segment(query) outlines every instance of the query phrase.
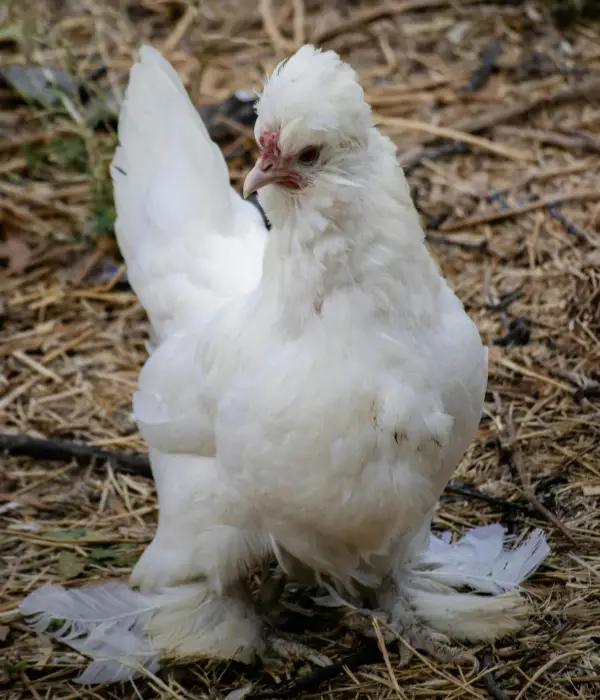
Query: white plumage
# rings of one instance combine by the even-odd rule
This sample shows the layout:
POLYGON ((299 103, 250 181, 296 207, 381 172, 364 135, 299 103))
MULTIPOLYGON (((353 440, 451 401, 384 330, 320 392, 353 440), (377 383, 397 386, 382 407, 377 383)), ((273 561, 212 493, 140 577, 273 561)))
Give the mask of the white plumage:
POLYGON ((153 613, 153 596, 141 594, 125 584, 116 582, 85 589, 66 590, 60 586, 48 585, 30 594, 22 604, 21 609, 24 615, 31 615, 30 622, 36 631, 43 633, 57 621, 61 623, 52 635, 79 651, 93 657, 99 656, 99 660, 91 663, 78 679, 82 683, 114 682, 128 679, 143 667, 152 673, 159 668, 155 650, 144 630, 153 613))
POLYGON ((246 191, 256 190, 273 228, 267 234, 259 212, 230 188, 225 162, 189 100, 175 71, 154 49, 144 48, 132 74, 119 125, 120 145, 113 163, 118 238, 133 286, 151 320, 154 346, 140 377, 133 410, 148 447, 160 505, 157 534, 135 568, 130 582, 140 593, 118 583, 71 593, 57 587, 41 588, 25 600, 21 608, 43 631, 56 617, 66 622, 56 636, 98 660, 84 673, 83 682, 119 681, 161 660, 209 657, 233 658, 247 662, 279 648, 243 589, 244 574, 274 553, 287 575, 324 582, 335 602, 349 605, 355 627, 367 606, 415 644, 436 653, 447 651, 450 640, 491 640, 516 628, 524 609, 518 586, 549 554, 542 532, 536 532, 517 550, 505 550, 502 527, 482 528, 453 544, 428 534, 434 505, 478 427, 487 379, 487 354, 476 328, 428 255, 421 226, 392 143, 375 129, 354 71, 332 52, 322 53, 306 45, 275 71, 258 103, 256 133, 263 154, 246 181, 246 191))

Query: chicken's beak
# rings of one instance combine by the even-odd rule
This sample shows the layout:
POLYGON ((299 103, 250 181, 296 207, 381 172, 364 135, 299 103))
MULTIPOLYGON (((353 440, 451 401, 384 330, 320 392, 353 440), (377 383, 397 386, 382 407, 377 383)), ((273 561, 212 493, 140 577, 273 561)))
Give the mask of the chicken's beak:
POLYGON ((282 177, 282 173, 276 168, 272 162, 265 161, 259 157, 254 167, 250 170, 245 179, 243 187, 243 193, 244 199, 264 186, 279 181, 282 177))

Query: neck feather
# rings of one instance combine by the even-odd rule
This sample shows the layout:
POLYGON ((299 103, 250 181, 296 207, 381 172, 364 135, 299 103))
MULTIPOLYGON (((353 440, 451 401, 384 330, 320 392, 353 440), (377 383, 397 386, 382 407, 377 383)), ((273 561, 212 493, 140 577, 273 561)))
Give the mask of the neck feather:
POLYGON ((374 138, 353 176, 324 187, 316 188, 296 196, 273 189, 262 203, 273 225, 265 254, 262 285, 271 298, 277 298, 283 313, 313 315, 334 295, 359 288, 361 294, 371 301, 374 310, 388 314, 401 312, 398 301, 425 294, 437 293, 441 278, 424 244, 424 234, 403 173, 396 161, 395 152, 390 142, 374 131, 374 138))

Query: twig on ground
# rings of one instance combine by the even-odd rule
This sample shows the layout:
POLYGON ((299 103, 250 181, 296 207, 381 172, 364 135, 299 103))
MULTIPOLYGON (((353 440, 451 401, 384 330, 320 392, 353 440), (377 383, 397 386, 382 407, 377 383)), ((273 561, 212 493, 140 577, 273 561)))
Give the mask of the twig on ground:
POLYGON ((461 496, 469 500, 477 500, 506 509, 517 510, 526 513, 531 513, 531 507, 527 504, 505 500, 489 496, 483 493, 473 486, 469 484, 459 483, 453 480, 445 487, 445 493, 461 496))
POLYGON ((386 17, 391 17, 410 11, 431 9, 443 7, 450 4, 450 0, 405 0, 401 2, 394 2, 374 7, 370 7, 366 9, 355 13, 347 20, 325 28, 315 34, 312 39, 313 44, 318 45, 326 41, 369 24, 386 17))
POLYGON ((150 477, 152 476, 148 458, 144 455, 115 452, 97 448, 87 444, 64 440, 40 438, 26 435, 19 435, 0 433, 0 453, 16 456, 26 456, 35 459, 48 461, 53 460, 68 461, 73 459, 82 464, 88 464, 95 461, 101 463, 109 462, 113 466, 124 472, 150 477))
POLYGON ((575 224, 557 210, 556 206, 552 205, 548 207, 549 214, 564 227, 565 231, 577 239, 580 243, 587 243, 588 240, 585 234, 577 228, 575 224))
POLYGON ((288 698, 315 691, 325 682, 332 679, 348 670, 355 670, 363 666, 374 664, 381 661, 382 655, 377 647, 370 647, 342 658, 328 666, 317 668, 311 672, 278 684, 271 689, 245 696, 245 700, 268 700, 278 698, 288 698))
POLYGON ((462 92, 472 93, 480 91, 486 86, 496 67, 498 58, 502 55, 503 51, 502 44, 496 39, 494 39, 484 47, 479 56, 480 62, 475 70, 471 74, 468 84, 461 89, 462 92))
MULTIPOLYGON (((512 463, 520 478, 525 496, 529 501, 534 509, 544 518, 556 526, 570 542, 575 543, 575 539, 560 519, 540 502, 531 483, 527 472, 523 462, 522 450, 519 444, 515 428, 510 415, 508 411, 502 409, 502 416, 504 419, 504 425, 506 437, 512 463)), ((496 397, 497 406, 502 406, 498 397, 496 397)))
POLYGON ((504 260, 508 258, 504 253, 501 253, 490 248, 487 240, 475 242, 451 238, 434 233, 428 233, 426 235, 426 240, 437 244, 461 248, 461 249, 469 251, 474 251, 484 255, 488 255, 492 257, 496 257, 504 260))
POLYGON ((590 134, 566 134, 539 129, 508 126, 500 126, 495 129, 495 133, 501 136, 515 137, 523 139, 530 139, 537 142, 555 146, 571 151, 576 149, 596 153, 600 153, 600 141, 590 134))
POLYGON ((486 308, 492 311, 507 312, 510 306, 517 300, 522 297, 523 293, 524 284, 521 284, 513 290, 502 295, 500 297, 497 302, 491 301, 485 304, 486 308))
POLYGON ((259 10, 262 17, 264 28, 276 52, 283 54, 293 53, 297 48, 294 42, 284 37, 278 27, 273 15, 272 0, 260 0, 259 5, 259 10))
POLYGON ((452 128, 439 126, 418 120, 399 117, 390 117, 383 115, 373 115, 377 124, 387 127, 390 133, 394 133, 394 130, 412 130, 468 144, 481 150, 491 152, 502 157, 518 162, 532 160, 532 154, 524 150, 509 147, 475 135, 465 131, 452 128))
POLYGON ((511 700, 507 694, 499 685, 494 671, 495 665, 491 653, 487 650, 482 656, 481 660, 484 667, 491 670, 483 676, 482 679, 483 684, 489 696, 494 700, 511 700))
POLYGON ((451 232, 484 224, 496 222, 507 219, 512 218, 534 211, 548 207, 552 207, 561 203, 577 201, 593 201, 600 200, 600 190, 583 190, 567 193, 544 197, 537 201, 520 207, 498 211, 466 218, 458 221, 443 224, 440 229, 443 232, 451 232))
POLYGON ((465 143, 454 141, 444 143, 439 147, 423 150, 420 157, 404 164, 401 157, 400 162, 406 175, 410 175, 413 170, 424 161, 434 161, 444 157, 459 155, 470 153, 471 148, 465 143))
MULTIPOLYGON (((473 117, 468 117, 451 124, 448 128, 467 133, 477 133, 512 120, 542 109, 559 105, 580 99, 591 99, 600 94, 600 78, 594 77, 580 83, 573 87, 564 87, 548 95, 538 96, 526 101, 508 107, 502 110, 495 109, 473 117)), ((436 140, 436 136, 429 136, 420 144, 410 149, 399 156, 401 163, 410 164, 421 159, 426 146, 436 140)))

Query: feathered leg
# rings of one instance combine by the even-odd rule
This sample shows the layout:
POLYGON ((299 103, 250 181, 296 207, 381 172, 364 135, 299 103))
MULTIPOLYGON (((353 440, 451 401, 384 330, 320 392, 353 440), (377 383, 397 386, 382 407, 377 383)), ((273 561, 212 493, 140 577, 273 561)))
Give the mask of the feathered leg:
POLYGON ((280 661, 289 662, 306 661, 312 663, 317 666, 325 667, 331 664, 331 659, 327 656, 317 651, 308 645, 294 639, 284 636, 274 631, 272 631, 264 636, 264 647, 259 655, 261 660, 265 666, 277 665, 280 661))
MULTIPOLYGON (((441 662, 458 661, 464 657, 464 651, 453 645, 451 639, 437 630, 420 617, 409 597, 393 579, 389 579, 382 586, 376 597, 377 602, 375 610, 355 609, 347 613, 344 619, 348 627, 368 638, 378 638, 373 621, 378 620, 381 634, 387 645, 398 641, 398 636, 414 649, 424 651, 441 662)), ((402 665, 406 664, 412 656, 409 646, 399 643, 400 661, 402 665)))
MULTIPOLYGON (((398 634, 414 648, 423 650, 442 661, 459 660, 467 655, 452 642, 491 642, 519 629, 526 618, 527 607, 518 587, 548 557, 549 549, 542 531, 535 531, 516 549, 505 548, 503 527, 489 526, 472 530, 458 542, 452 543, 449 538, 430 537, 427 547, 393 573, 375 593, 372 610, 354 609, 347 614, 348 626, 369 636, 374 636, 373 615, 383 621, 382 632, 388 642, 398 634)), ((405 659, 411 655, 404 653, 405 659)))

